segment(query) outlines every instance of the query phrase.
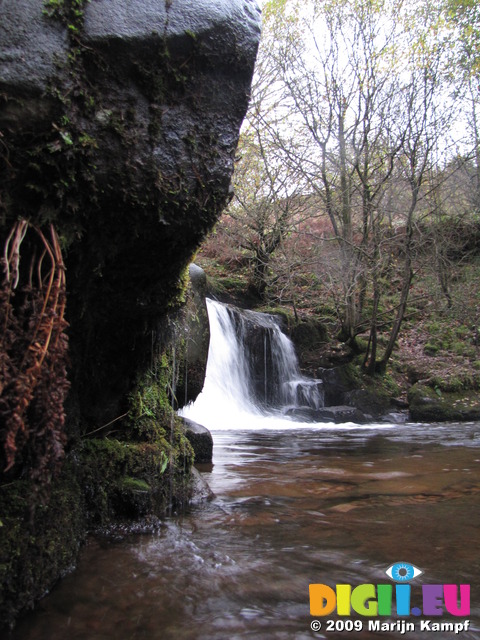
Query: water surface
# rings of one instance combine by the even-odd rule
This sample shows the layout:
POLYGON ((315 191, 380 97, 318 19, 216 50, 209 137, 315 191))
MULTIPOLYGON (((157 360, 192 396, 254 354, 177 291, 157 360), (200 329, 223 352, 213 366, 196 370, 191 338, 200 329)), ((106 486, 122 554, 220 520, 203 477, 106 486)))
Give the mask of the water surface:
POLYGON ((478 580, 480 565, 480 423, 432 425, 393 425, 381 427, 214 431, 214 464, 201 471, 216 496, 211 502, 194 507, 188 513, 166 518, 156 534, 130 536, 118 542, 92 538, 84 549, 77 570, 63 580, 17 628, 10 640, 244 639, 365 638, 450 638, 480 639, 480 621, 478 580), (309 583, 389 583, 384 570, 395 561, 409 561, 425 572, 412 583, 471 583, 471 629, 457 636, 445 632, 397 634, 390 632, 328 633, 311 631, 308 592, 309 583))

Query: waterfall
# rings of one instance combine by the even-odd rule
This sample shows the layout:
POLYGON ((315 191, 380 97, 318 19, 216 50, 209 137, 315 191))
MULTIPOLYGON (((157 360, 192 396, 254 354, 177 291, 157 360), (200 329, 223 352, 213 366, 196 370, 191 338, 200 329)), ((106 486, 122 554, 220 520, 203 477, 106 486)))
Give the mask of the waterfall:
POLYGON ((323 405, 322 381, 305 377, 301 374, 293 343, 281 330, 276 316, 243 310, 211 300, 207 300, 210 329, 210 343, 205 381, 203 389, 197 400, 181 410, 179 414, 212 429, 224 429, 262 427, 292 427, 296 418, 300 415, 313 417, 323 405))

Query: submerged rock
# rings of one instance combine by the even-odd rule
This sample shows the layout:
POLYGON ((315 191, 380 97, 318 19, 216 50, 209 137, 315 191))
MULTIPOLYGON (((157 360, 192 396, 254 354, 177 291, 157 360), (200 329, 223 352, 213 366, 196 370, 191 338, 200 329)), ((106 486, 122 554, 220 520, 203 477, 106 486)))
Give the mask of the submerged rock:
POLYGON ((215 496, 210 487, 204 478, 196 468, 192 468, 192 496, 190 500, 189 504, 193 505, 197 505, 213 499, 215 496))
POLYGON ((368 423, 369 417, 365 416, 360 410, 355 407, 338 405, 340 406, 331 406, 320 409, 317 413, 319 421, 333 422, 339 424, 350 422, 358 424, 368 423))
POLYGON ((315 410, 304 407, 288 410, 287 415, 301 422, 320 422, 340 424, 351 422, 358 424, 368 423, 369 418, 356 408, 349 406, 343 406, 331 406, 320 408, 315 410))

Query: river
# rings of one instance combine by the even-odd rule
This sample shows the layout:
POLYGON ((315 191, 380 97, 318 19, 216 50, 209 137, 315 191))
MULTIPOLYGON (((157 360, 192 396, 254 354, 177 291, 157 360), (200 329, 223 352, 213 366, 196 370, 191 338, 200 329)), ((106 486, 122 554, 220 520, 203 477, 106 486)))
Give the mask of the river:
MULTIPOLYGON (((393 638, 480 639, 479 581, 480 569, 480 423, 423 425, 393 422, 366 425, 293 422, 299 409, 315 416, 323 402, 322 381, 310 379, 301 374, 292 343, 281 331, 276 318, 208 301, 211 337, 205 384, 195 403, 182 410, 182 414, 210 428, 214 439, 213 464, 198 468, 216 497, 184 512, 164 519, 153 534, 92 537, 82 552, 76 571, 61 581, 33 612, 21 621, 9 640, 224 640, 249 639, 302 640, 308 638, 393 638), (425 617, 397 616, 397 598, 386 616, 311 616, 309 598, 309 584, 338 585, 393 584, 386 571, 400 561, 423 572, 411 581, 411 610, 424 604, 421 585, 466 584, 471 585, 469 623, 460 633, 420 629, 425 617), (372 631, 371 621, 387 624, 387 630, 372 631), (389 627, 399 620, 410 624, 409 630, 389 627)), ((445 611, 432 621, 463 624, 467 617, 447 616, 445 611)))
MULTIPOLYGON (((480 423, 470 424, 297 427, 290 429, 254 429, 214 431, 214 465, 200 467, 215 496, 213 500, 191 508, 188 512, 166 518, 155 533, 113 539, 91 538, 82 553, 76 571, 64 578, 31 614, 22 619, 9 640, 189 640, 343 638, 434 638, 443 640, 480 638, 479 580, 480 570, 480 423), (406 616, 416 629, 410 632, 369 630, 369 617, 354 616, 362 631, 326 631, 326 627, 346 618, 310 616, 308 584, 392 584, 384 570, 398 561, 410 563, 425 573, 412 581, 412 606, 422 604, 415 600, 422 584, 471 584, 470 628, 459 633, 419 629, 423 617, 406 616), (318 619, 323 629, 314 633, 310 625, 318 619)), ((464 622, 464 618, 442 615, 432 622, 464 622)), ((398 621, 394 604, 392 615, 378 620, 398 621)))

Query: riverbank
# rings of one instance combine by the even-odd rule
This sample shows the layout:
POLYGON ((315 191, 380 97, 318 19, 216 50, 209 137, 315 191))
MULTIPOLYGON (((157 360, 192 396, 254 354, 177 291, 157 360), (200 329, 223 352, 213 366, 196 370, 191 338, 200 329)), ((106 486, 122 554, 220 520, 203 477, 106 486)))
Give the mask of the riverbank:
POLYGON ((47 486, 39 486, 26 479, 21 479, 2 485, 0 493, 0 575, 2 587, 0 593, 0 628, 11 626, 20 614, 29 610, 62 578, 73 570, 76 565, 79 551, 85 542, 89 533, 132 529, 145 532, 156 528, 161 517, 185 506, 193 496, 192 449, 184 434, 177 430, 172 443, 122 442, 112 437, 100 439, 88 439, 79 443, 68 453, 60 475, 47 486))

